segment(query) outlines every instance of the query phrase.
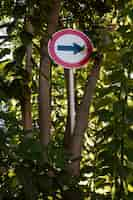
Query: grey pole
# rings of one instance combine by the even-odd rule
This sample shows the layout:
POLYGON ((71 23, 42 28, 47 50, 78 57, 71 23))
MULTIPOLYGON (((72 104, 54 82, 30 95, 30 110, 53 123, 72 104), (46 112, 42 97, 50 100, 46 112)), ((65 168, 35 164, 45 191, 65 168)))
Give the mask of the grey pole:
POLYGON ((73 135, 75 124, 75 95, 74 80, 74 73, 73 69, 69 69, 69 94, 70 94, 69 96, 70 100, 69 98, 70 106, 70 123, 71 121, 70 125, 71 135, 73 135))

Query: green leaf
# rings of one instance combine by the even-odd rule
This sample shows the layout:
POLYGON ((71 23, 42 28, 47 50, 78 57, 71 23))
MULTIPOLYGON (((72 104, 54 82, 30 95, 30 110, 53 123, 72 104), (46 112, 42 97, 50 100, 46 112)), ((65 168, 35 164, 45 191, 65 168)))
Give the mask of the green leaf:
POLYGON ((125 102, 122 100, 118 101, 113 103, 113 112, 119 115, 122 113, 125 107, 125 102))
POLYGON ((130 140, 133 140, 133 130, 131 129, 129 129, 127 133, 130 140))
POLYGON ((105 162, 109 161, 110 163, 113 159, 113 156, 112 151, 108 149, 107 151, 106 149, 104 150, 103 151, 99 153, 98 157, 100 160, 104 160, 105 162))
POLYGON ((127 199, 128 197, 128 200, 132 200, 133 198, 133 192, 129 192, 128 195, 127 199))
POLYGON ((126 150, 126 154, 127 156, 129 161, 133 162, 133 148, 129 148, 126 150))
POLYGON ((109 83, 113 83, 112 84, 120 82, 125 79, 125 77, 122 71, 120 70, 114 70, 109 76, 108 74, 108 78, 107 76, 109 83))
POLYGON ((108 97, 108 96, 104 98, 99 99, 101 98, 99 98, 96 102, 95 108, 97 109, 102 108, 103 108, 108 105, 112 104, 113 99, 111 98, 113 97, 108 97))
POLYGON ((128 124, 133 124, 133 113, 132 115, 133 111, 133 106, 129 106, 127 109, 126 120, 128 124))
POLYGON ((102 121, 106 122, 110 121, 113 115, 113 113, 108 110, 103 109, 98 111, 97 110, 98 117, 99 115, 99 120, 102 121))
POLYGON ((7 55, 11 54, 10 53, 10 49, 8 48, 4 48, 4 49, 0 51, 0 59, 1 59, 7 55))
POLYGON ((14 7, 13 14, 15 18, 17 17, 18 18, 23 16, 26 12, 26 5, 22 5, 20 4, 19 6, 19 3, 14 7))
POLYGON ((16 67, 16 62, 14 61, 12 62, 10 62, 6 64, 4 68, 4 72, 7 74, 9 71, 13 71, 16 67))

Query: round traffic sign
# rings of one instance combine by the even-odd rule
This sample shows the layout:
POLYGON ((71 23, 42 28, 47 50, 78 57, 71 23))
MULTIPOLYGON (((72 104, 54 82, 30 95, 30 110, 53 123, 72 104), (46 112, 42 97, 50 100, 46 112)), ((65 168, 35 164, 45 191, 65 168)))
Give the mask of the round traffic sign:
POLYGON ((63 66, 65 68, 78 68, 84 66, 88 61, 92 52, 93 48, 93 46, 91 40, 82 32, 78 30, 70 29, 64 29, 62 30, 57 32, 53 34, 51 39, 49 40, 48 45, 48 51, 50 56, 55 62, 56 63, 63 66))

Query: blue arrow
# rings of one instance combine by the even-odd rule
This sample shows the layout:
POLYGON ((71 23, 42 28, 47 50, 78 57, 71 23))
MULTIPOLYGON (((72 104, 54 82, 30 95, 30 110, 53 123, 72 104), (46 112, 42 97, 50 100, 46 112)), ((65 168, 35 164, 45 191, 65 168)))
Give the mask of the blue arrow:
POLYGON ((58 51, 71 51, 75 54, 76 54, 83 50, 84 48, 84 46, 82 47, 79 45, 75 43, 71 44, 73 45, 58 45, 57 48, 58 51))

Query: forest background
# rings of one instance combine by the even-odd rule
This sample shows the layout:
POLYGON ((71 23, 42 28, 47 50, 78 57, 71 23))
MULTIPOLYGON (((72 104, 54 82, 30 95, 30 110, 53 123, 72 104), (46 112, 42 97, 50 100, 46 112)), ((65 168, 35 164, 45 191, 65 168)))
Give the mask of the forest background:
POLYGON ((25 200, 62 199, 114 200, 133 200, 133 78, 133 0, 81 0, 77 1, 63 0, 1 0, 0 5, 0 122, 0 200, 21 199, 25 200), (68 102, 69 100, 69 78, 68 71, 57 65, 48 57, 47 44, 53 33, 64 28, 71 28, 80 30, 90 37, 94 45, 94 49, 87 67, 75 70, 75 85, 76 119, 75 127, 73 135, 70 134, 70 110, 68 102))

